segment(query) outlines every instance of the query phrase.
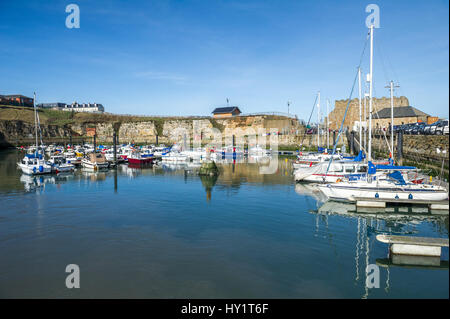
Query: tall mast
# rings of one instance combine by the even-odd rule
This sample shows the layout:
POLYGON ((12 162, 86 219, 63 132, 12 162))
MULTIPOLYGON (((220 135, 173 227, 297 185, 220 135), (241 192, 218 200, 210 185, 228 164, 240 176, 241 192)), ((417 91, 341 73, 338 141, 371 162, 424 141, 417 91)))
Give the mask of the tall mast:
POLYGON ((394 160, 394 87, 400 87, 398 86, 394 86, 394 83, 391 79, 389 87, 388 85, 385 87, 390 89, 390 93, 391 113, 391 150, 390 148, 391 156, 392 160, 394 160))
POLYGON ((317 143, 318 149, 320 146, 320 90, 318 93, 318 116, 317 133, 317 143))
POLYGON ((361 95, 362 97, 361 88, 361 69, 362 68, 358 67, 358 75, 359 93, 359 147, 360 151, 362 149, 361 144, 362 146, 361 140, 362 142, 362 110, 361 95))
POLYGON ((372 144, 371 146, 372 140, 372 110, 373 112, 372 106, 373 100, 372 102, 373 96, 373 31, 374 27, 372 24, 370 27, 370 61, 369 90, 369 130, 368 134, 369 134, 368 156, 368 160, 371 161, 372 159, 372 144))
POLYGON ((326 134, 327 140, 327 150, 329 147, 329 113, 330 115, 329 110, 329 99, 327 99, 327 110, 326 108, 327 116, 326 128, 327 130, 326 134))
POLYGON ((36 155, 37 157, 38 149, 38 134, 37 121, 37 117, 36 102, 35 104, 36 98, 36 94, 34 91, 33 106, 34 110, 35 124, 35 135, 36 145, 35 143, 36 149, 36 155))
POLYGON ((364 148, 367 153, 367 99, 368 95, 367 90, 367 82, 365 86, 364 99, 364 148))

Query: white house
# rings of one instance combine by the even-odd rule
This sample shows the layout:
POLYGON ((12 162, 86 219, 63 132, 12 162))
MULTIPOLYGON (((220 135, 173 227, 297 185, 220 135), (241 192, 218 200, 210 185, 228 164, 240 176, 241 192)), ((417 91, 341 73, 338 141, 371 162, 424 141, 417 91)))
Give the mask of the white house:
POLYGON ((83 103, 81 104, 77 102, 73 102, 72 104, 67 104, 62 108, 61 109, 65 111, 85 112, 96 113, 102 113, 104 112, 104 108, 102 104, 94 103, 83 103))

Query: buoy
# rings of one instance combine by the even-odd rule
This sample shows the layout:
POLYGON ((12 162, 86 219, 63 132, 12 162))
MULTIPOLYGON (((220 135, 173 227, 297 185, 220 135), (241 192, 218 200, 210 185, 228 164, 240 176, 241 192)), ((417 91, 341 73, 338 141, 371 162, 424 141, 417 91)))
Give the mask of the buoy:
POLYGON ((375 198, 379 198, 379 194, 377 192, 375 195, 375 198))
POLYGON ((413 195, 411 194, 409 194, 408 197, 408 199, 413 199, 413 195))

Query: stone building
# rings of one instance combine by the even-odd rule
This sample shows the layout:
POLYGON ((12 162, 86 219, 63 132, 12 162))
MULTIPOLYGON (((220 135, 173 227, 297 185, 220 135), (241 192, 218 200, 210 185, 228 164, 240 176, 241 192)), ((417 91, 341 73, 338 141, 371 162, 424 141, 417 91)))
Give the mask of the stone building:
MULTIPOLYGON (((348 103, 348 99, 344 100, 336 100, 334 109, 329 113, 330 129, 333 130, 337 130, 339 129, 348 103)), ((344 123, 344 128, 349 127, 347 128, 351 129, 358 125, 359 121, 359 102, 357 98, 351 100, 347 114, 344 123)), ((386 108, 390 108, 390 97, 382 97, 380 98, 373 98, 373 114, 386 108)), ((404 107, 409 106, 409 102, 407 98, 403 96, 399 97, 394 97, 394 107, 404 107)), ((367 98, 366 103, 366 114, 368 118, 369 102, 367 98)), ((362 110, 364 110, 364 100, 362 100, 362 110)), ((364 118, 362 115, 362 119, 364 122, 364 118)), ((326 124, 326 117, 324 122, 326 124)), ((364 114, 364 111, 361 112, 364 114)))
MULTIPOLYGON (((400 107, 394 107, 393 111, 394 121, 394 125, 400 125, 404 124, 421 122, 428 123, 427 119, 431 116, 411 106, 402 106, 400 107)), ((391 108, 389 107, 381 110, 373 115, 372 124, 374 128, 386 128, 390 127, 391 123, 391 108)))

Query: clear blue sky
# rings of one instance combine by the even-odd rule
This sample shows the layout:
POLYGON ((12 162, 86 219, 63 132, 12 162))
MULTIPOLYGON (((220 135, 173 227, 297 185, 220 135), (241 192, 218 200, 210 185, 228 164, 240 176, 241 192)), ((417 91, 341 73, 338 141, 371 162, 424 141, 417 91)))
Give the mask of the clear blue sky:
MULTIPOLYGON (((302 118, 308 117, 316 92, 321 91, 323 100, 347 99, 367 32, 365 6, 371 3, 379 4, 381 12, 381 28, 375 31, 374 87, 376 96, 388 96, 388 91, 384 87, 391 78, 402 85, 395 95, 407 95, 411 105, 433 115, 448 117, 449 99, 449 1, 316 1, 230 1, 220 0, 176 1, 72 0, 68 1, 0 0, 0 94, 22 94, 31 96, 36 90, 39 102, 97 102, 103 104, 108 112, 155 115, 209 115, 214 107, 225 105, 227 96, 233 105, 239 105, 243 112, 287 111, 286 102, 291 101, 291 112, 302 118), (79 4, 81 14, 81 29, 67 29, 65 6, 71 3, 79 4)), ((362 65, 367 73, 367 57, 362 65)))

